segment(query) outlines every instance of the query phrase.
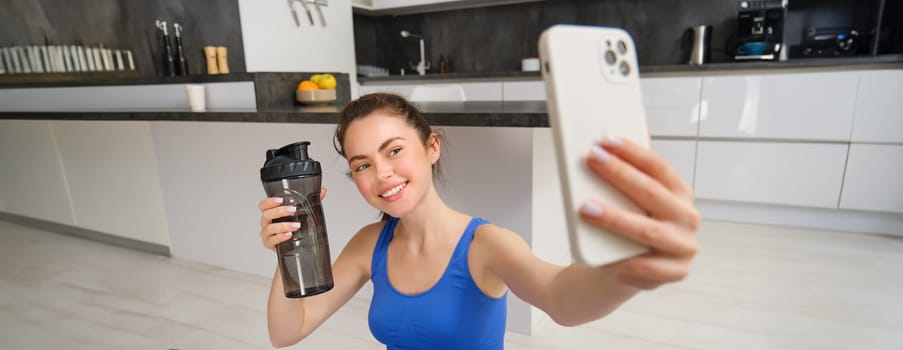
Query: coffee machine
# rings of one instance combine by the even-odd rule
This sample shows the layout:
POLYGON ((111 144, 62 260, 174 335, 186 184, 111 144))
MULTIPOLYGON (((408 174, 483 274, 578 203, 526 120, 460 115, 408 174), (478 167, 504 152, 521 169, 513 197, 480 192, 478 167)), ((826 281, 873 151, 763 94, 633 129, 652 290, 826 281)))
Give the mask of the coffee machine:
POLYGON ((735 60, 773 60, 786 59, 786 51, 784 43, 784 22, 787 16, 788 0, 760 0, 756 1, 740 1, 737 22, 737 47, 735 51, 735 60))

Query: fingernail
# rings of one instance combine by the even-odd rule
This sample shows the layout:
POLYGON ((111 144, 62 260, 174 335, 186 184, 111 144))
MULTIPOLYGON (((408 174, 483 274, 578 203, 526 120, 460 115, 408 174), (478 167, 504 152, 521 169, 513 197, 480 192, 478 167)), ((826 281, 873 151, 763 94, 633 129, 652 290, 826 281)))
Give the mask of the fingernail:
POLYGON ((603 163, 607 162, 610 156, 609 155, 603 148, 597 145, 594 145, 591 150, 590 155, 593 159, 595 159, 600 162, 603 163))
POLYGON ((283 236, 288 237, 292 236, 292 232, 286 232, 282 234, 283 236))
POLYGON ((603 138, 603 142, 607 145, 616 146, 620 146, 623 144, 623 140, 618 136, 612 134, 606 133, 603 138))
POLYGON ((285 206, 285 210, 289 212, 296 212, 297 208, 296 206, 285 206))
POLYGON ((275 203, 279 204, 283 203, 284 199, 280 197, 275 197, 277 198, 274 198, 275 203))
POLYGON ((600 217, 604 212, 602 208, 596 204, 590 201, 583 203, 580 209, 581 213, 582 213, 588 216, 595 217, 600 217))
POLYGON ((297 222, 294 222, 290 224, 290 227, 295 229, 300 228, 301 224, 297 222))

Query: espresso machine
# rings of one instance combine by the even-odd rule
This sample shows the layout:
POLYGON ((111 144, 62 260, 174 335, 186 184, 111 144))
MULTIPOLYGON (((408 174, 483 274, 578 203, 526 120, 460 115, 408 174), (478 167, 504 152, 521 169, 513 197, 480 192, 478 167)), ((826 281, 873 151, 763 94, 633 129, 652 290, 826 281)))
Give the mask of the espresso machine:
POLYGON ((740 1, 737 22, 737 45, 734 57, 736 61, 763 60, 785 60, 787 55, 784 43, 784 22, 787 16, 788 0, 759 0, 757 1, 740 1))

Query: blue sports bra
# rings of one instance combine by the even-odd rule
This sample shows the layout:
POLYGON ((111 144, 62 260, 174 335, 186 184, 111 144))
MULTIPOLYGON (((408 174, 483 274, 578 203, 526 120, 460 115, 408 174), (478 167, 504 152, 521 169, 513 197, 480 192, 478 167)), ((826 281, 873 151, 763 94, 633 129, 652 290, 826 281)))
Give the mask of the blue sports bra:
POLYGON ((483 293, 472 279, 468 264, 468 252, 476 228, 488 221, 478 218, 473 218, 463 233, 441 278, 430 290, 414 295, 403 294, 392 286, 387 275, 387 250, 397 224, 398 218, 390 218, 384 225, 374 249, 371 268, 371 279, 375 290, 369 312, 369 327, 375 338, 386 345, 388 349, 503 349, 507 310, 506 306, 507 292, 501 298, 493 298, 483 293))

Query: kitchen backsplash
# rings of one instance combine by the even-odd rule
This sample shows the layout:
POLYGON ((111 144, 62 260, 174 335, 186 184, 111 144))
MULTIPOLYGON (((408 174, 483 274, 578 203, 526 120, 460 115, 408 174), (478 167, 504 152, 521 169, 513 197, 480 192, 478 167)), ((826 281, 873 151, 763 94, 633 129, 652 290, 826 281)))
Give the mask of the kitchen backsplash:
MULTIPOLYGON (((622 27, 629 30, 636 42, 641 65, 665 65, 686 63, 688 45, 683 40, 685 29, 701 24, 712 25, 712 62, 725 62, 731 60, 725 49, 732 50, 739 0, 689 1, 657 0, 549 0, 540 2, 398 16, 370 17, 358 14, 354 15, 356 63, 388 68, 394 76, 403 67, 409 75, 414 72, 408 63, 416 64, 419 59, 419 47, 416 39, 402 38, 399 34, 402 29, 422 34, 427 44, 427 55, 435 73, 440 54, 446 58, 450 72, 499 72, 519 70, 523 57, 537 57, 537 41, 542 30, 554 24, 604 25, 622 27)), ((801 42, 803 29, 808 26, 846 26, 856 28, 867 35, 876 21, 880 0, 859 1, 843 0, 790 0, 790 17, 786 21, 788 45, 801 42)), ((900 41, 900 0, 885 0, 889 9, 895 12, 885 18, 884 25, 897 31, 891 41, 900 41)), ((894 50, 899 54, 899 43, 894 50)))
POLYGON ((0 0, 0 47, 11 46, 45 45, 45 40, 52 45, 81 45, 133 50, 136 67, 140 76, 153 76, 162 75, 162 50, 156 36, 155 19, 168 21, 171 35, 173 22, 178 22, 183 28, 182 36, 189 72, 193 74, 206 74, 206 66, 202 49, 204 45, 228 46, 228 61, 231 72, 242 72, 246 70, 238 4, 237 0, 164 0, 142 1, 120 0, 0 0))

